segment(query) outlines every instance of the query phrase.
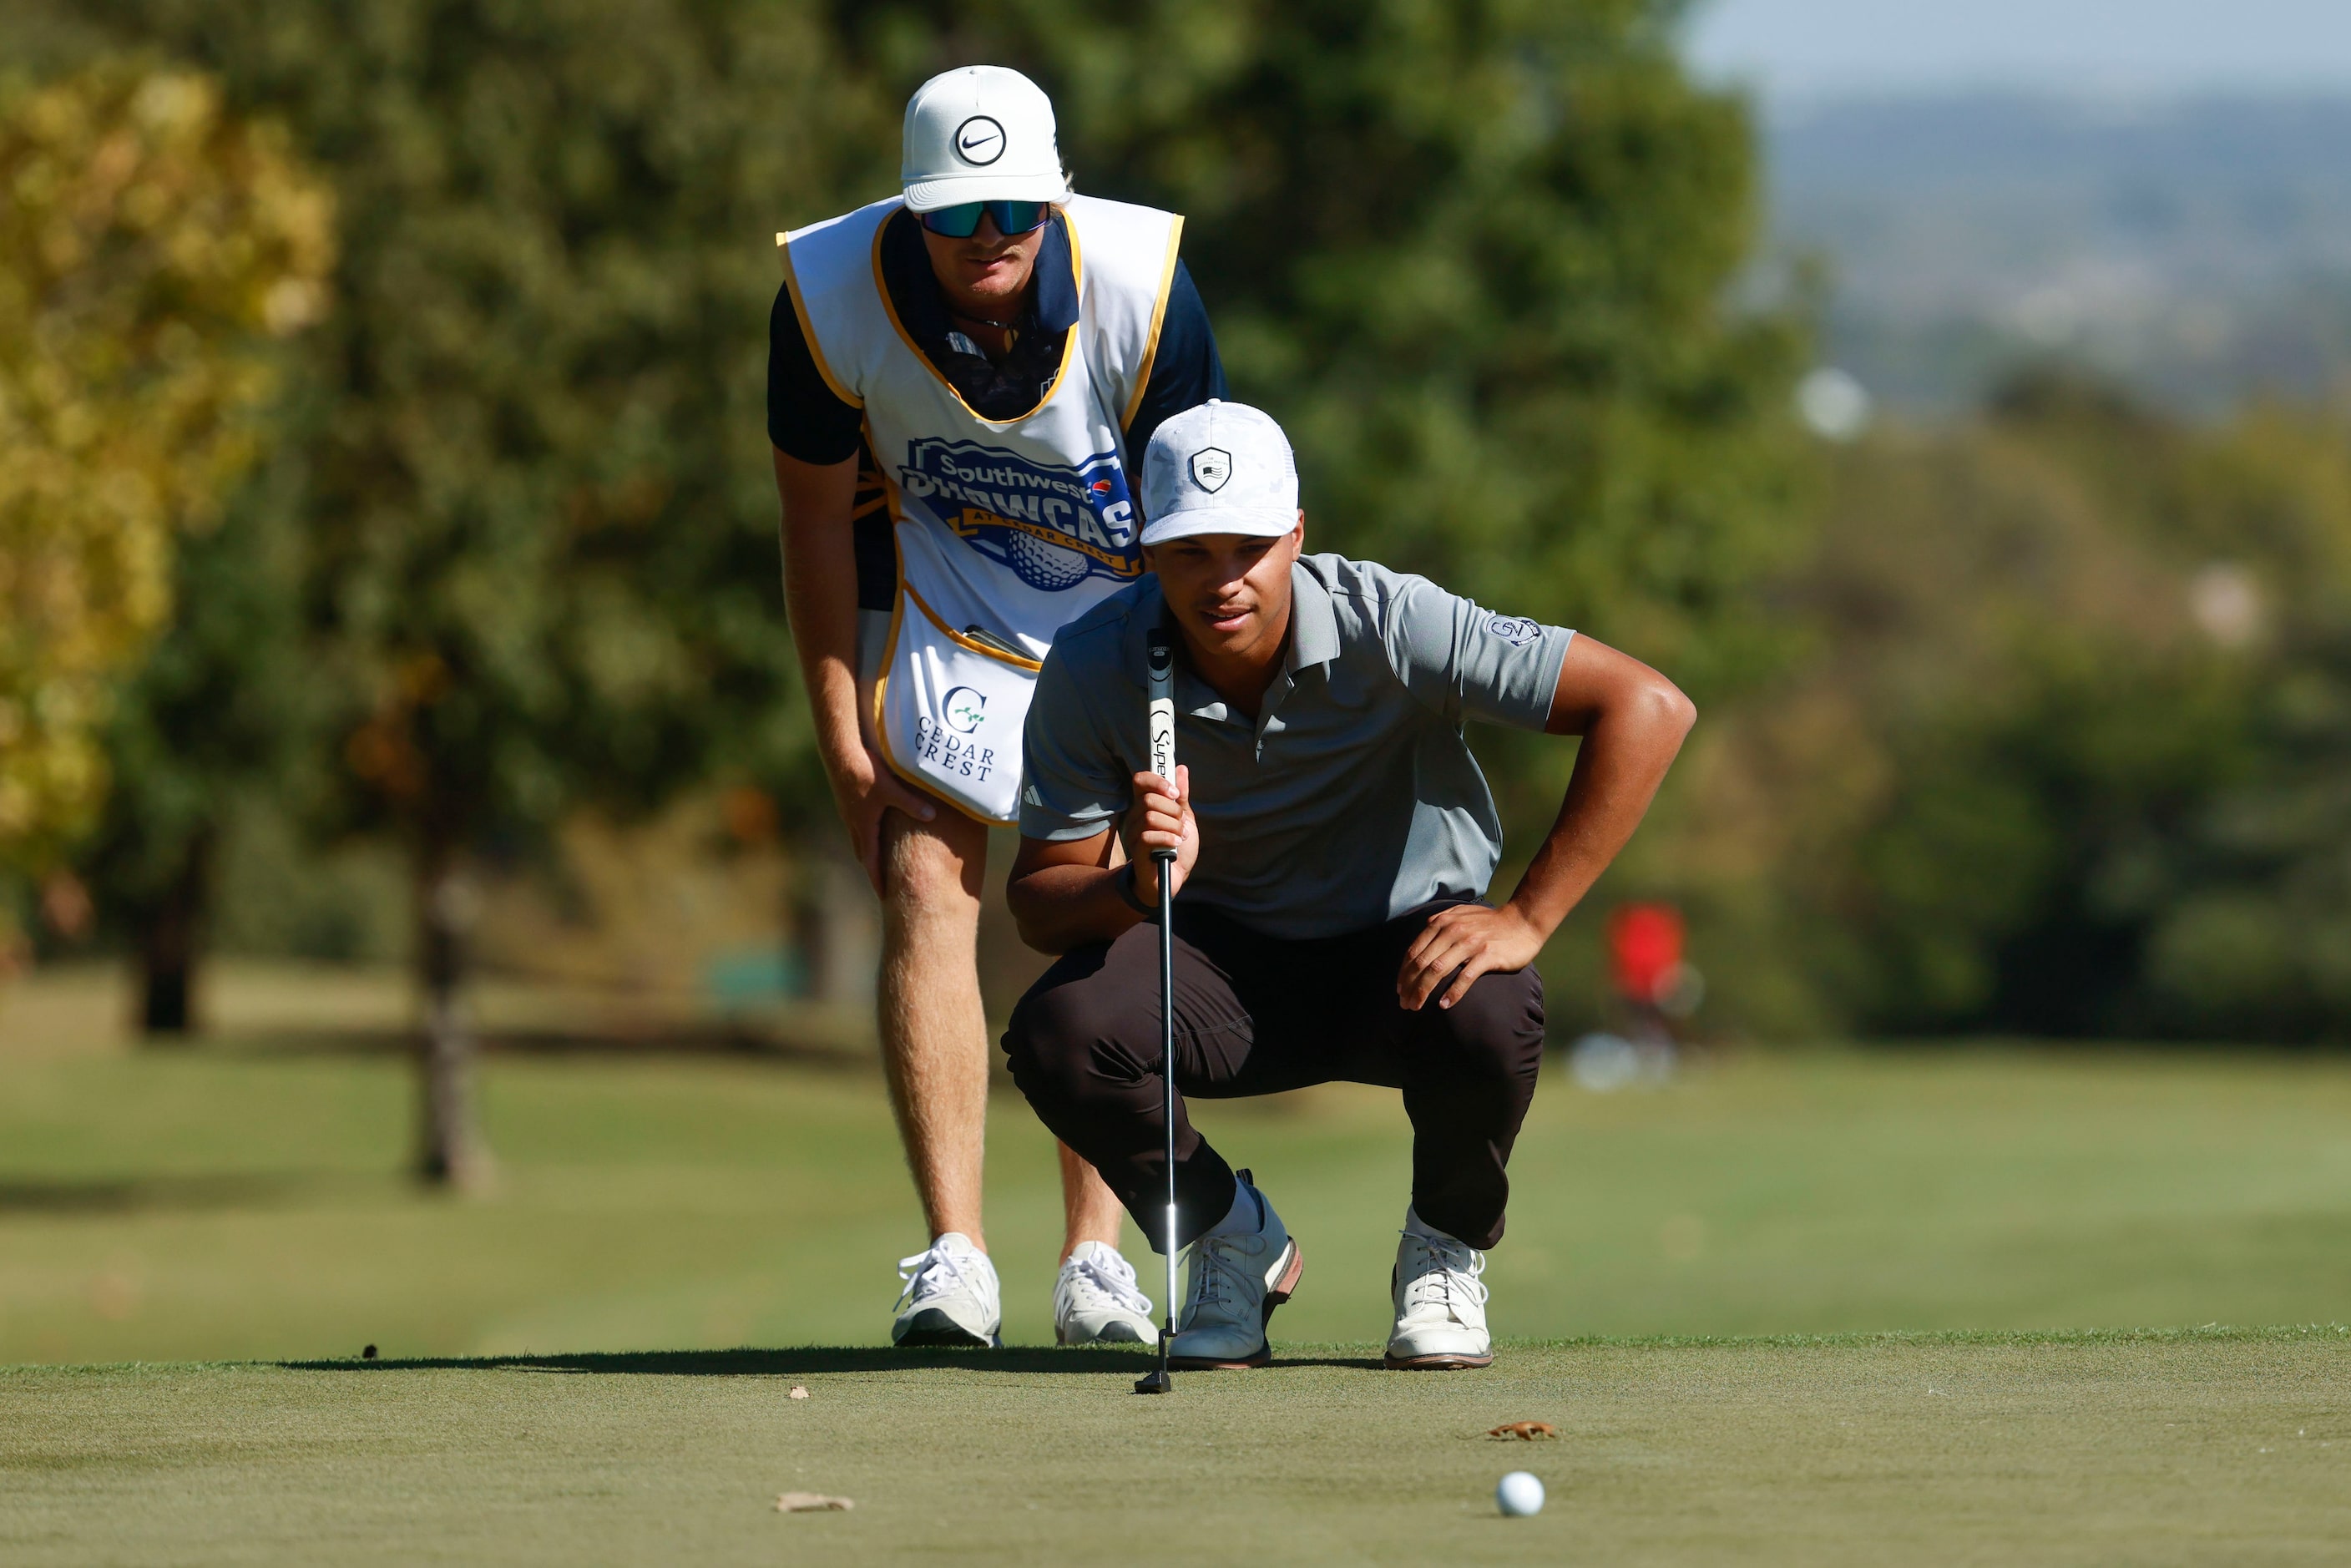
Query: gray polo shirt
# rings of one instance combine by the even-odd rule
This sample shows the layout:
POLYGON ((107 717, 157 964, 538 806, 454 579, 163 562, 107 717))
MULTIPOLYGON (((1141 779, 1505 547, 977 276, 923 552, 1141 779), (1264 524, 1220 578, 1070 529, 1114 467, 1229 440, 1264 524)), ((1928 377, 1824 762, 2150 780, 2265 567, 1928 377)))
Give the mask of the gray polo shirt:
MULTIPOLYGON (((1292 570, 1293 611, 1289 652, 1253 725, 1177 661, 1176 760, 1189 767, 1201 855, 1178 900, 1214 905, 1270 936, 1304 939, 1364 929, 1440 896, 1482 896, 1499 860, 1502 835, 1495 804, 1461 731, 1469 717, 1539 731, 1544 727, 1572 632, 1489 612, 1426 580, 1327 554, 1301 558, 1292 570)), ((1041 840, 1085 840, 1113 826, 1131 804, 1130 779, 1146 766, 1145 643, 1165 611, 1155 577, 1144 576, 1059 632, 1038 680, 1025 729, 1020 831, 1041 840)))

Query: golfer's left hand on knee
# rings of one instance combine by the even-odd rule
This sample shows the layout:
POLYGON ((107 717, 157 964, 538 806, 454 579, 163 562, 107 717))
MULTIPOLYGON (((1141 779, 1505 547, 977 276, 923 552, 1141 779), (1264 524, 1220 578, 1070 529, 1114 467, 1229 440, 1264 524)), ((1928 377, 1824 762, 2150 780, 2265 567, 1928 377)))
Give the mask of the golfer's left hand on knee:
POLYGON ((1511 972, 1524 967, 1537 957, 1546 938, 1525 915, 1508 904, 1497 909, 1474 903, 1447 908, 1432 917, 1407 952, 1396 980, 1400 1003, 1408 1010, 1419 1010, 1442 986, 1438 1007, 1448 1009, 1466 996, 1477 978, 1489 972, 1511 972))

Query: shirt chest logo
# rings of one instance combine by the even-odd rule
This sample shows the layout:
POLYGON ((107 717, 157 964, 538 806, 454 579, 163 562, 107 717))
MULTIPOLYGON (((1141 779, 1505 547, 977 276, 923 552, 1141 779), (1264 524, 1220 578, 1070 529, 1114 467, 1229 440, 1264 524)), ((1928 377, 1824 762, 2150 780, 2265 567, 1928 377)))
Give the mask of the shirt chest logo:
POLYGON ((1221 448, 1208 447, 1194 453, 1189 461, 1189 473, 1195 484, 1207 492, 1214 493, 1221 489, 1230 477, 1232 459, 1229 453, 1221 448))
POLYGON ((1010 570, 1029 588, 1058 593, 1095 579, 1123 584, 1143 572, 1135 517, 1125 476, 1114 452, 1097 454, 1073 467, 1041 465, 1014 452, 971 443, 925 438, 909 442, 905 462, 897 469, 901 494, 910 509, 919 507, 976 550, 1010 570))

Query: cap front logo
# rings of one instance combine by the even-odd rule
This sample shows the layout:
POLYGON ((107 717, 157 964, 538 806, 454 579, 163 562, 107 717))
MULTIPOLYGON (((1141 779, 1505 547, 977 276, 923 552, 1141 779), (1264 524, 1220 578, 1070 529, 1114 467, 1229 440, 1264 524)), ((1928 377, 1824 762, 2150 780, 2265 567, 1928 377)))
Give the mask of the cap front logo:
POLYGON ((1194 482, 1206 491, 1213 493, 1220 489, 1231 476, 1231 455, 1221 448, 1208 447, 1195 453, 1189 460, 1189 471, 1194 482))
POLYGON ((987 166, 1000 159, 1007 148, 1007 134, 998 120, 986 115, 977 115, 967 119, 956 130, 954 140, 956 151, 963 161, 974 166, 987 166))

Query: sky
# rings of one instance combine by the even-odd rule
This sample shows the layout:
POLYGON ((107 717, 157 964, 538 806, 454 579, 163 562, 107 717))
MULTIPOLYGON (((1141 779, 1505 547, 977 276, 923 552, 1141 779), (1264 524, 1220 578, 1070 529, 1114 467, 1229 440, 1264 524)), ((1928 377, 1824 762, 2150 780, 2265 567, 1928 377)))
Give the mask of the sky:
POLYGON ((1692 58, 1704 74, 1751 81, 1771 100, 2006 86, 2135 93, 2351 89, 2351 0, 1696 0, 1689 40, 1692 58))

